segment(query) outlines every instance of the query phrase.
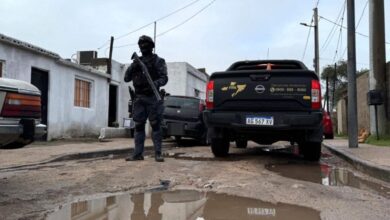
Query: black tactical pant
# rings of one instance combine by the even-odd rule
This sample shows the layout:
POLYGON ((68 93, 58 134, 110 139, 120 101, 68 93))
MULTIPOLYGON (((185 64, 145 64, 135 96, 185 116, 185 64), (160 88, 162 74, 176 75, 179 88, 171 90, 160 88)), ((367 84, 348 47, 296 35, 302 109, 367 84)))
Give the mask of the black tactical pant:
POLYGON ((135 137, 134 135, 135 146, 134 157, 137 157, 143 155, 144 148, 145 134, 145 128, 146 120, 149 119, 150 124, 152 128, 152 138, 156 155, 157 154, 161 154, 162 138, 161 124, 163 111, 164 109, 162 101, 158 102, 155 96, 151 96, 137 95, 134 103, 133 110, 133 119, 135 123, 135 137))

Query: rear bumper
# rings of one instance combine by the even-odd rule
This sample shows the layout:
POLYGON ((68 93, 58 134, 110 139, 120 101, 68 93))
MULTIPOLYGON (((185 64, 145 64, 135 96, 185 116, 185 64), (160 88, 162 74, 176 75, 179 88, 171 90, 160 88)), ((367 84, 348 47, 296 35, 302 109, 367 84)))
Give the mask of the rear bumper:
POLYGON ((203 114, 204 121, 209 129, 209 136, 212 138, 218 137, 222 135, 229 135, 229 137, 236 136, 246 136, 250 139, 257 139, 255 138, 278 140, 294 140, 317 141, 322 141, 322 112, 244 112, 217 112, 206 110, 203 114), (253 117, 273 117, 274 125, 270 126, 262 125, 246 125, 246 119, 248 116, 253 117))
POLYGON ((35 130, 34 139, 36 139, 40 138, 47 133, 47 129, 46 125, 42 124, 39 124, 35 126, 35 130))
POLYGON ((252 129, 259 130, 263 129, 272 130, 309 129, 313 129, 317 128, 321 126, 322 120, 322 112, 303 113, 273 112, 220 112, 204 111, 203 115, 205 122, 207 126, 216 127, 221 127, 243 129, 252 129), (256 116, 273 117, 274 121, 274 126, 269 126, 246 125, 246 116, 256 116))
POLYGON ((163 132, 165 136, 179 136, 196 138, 201 137, 205 129, 204 124, 201 122, 191 122, 175 120, 170 120, 164 119, 162 125, 163 132))
POLYGON ((30 132, 30 128, 21 124, 15 124, 13 125, 0 125, 0 135, 10 135, 15 136, 15 135, 19 136, 24 134, 25 133, 30 133, 32 132, 33 134, 34 139, 39 138, 46 134, 46 125, 40 124, 35 125, 33 133, 31 130, 30 132))

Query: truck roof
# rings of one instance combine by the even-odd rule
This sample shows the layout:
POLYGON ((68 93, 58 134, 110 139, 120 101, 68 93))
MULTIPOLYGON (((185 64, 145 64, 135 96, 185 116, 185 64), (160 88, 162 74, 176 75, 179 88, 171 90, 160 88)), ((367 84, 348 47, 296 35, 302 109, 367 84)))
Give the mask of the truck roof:
POLYGON ((277 70, 285 69, 292 70, 290 69, 301 70, 308 70, 306 66, 300 61, 296 60, 246 60, 244 61, 239 61, 232 64, 227 70, 228 71, 250 70, 261 70, 261 69, 266 70, 279 69, 277 70))

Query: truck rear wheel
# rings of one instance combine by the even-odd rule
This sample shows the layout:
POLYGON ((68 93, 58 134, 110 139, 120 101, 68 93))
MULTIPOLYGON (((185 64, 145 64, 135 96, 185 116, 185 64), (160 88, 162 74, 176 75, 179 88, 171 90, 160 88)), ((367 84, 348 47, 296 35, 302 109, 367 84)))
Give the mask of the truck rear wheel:
POLYGON ((303 155, 304 159, 310 161, 317 161, 320 159, 321 155, 321 142, 304 142, 299 145, 300 154, 303 155))
POLYGON ((323 135, 325 136, 325 139, 334 139, 334 134, 333 133, 331 134, 327 134, 323 135))
POLYGON ((211 145, 212 153, 213 153, 215 157, 225 157, 228 155, 230 143, 228 139, 222 138, 213 138, 211 141, 211 145))
POLYGON ((35 140, 31 139, 27 139, 19 138, 19 139, 13 142, 1 147, 1 148, 6 149, 16 149, 21 148, 33 142, 35 140))
POLYGON ((236 143, 236 147, 239 148, 246 148, 247 146, 247 140, 243 139, 240 139, 235 141, 236 143))

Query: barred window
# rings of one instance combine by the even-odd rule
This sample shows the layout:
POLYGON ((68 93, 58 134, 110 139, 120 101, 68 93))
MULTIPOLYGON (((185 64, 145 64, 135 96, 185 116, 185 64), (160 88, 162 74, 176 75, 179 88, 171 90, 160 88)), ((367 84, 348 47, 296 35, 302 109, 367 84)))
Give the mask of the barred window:
POLYGON ((0 77, 4 76, 3 75, 3 63, 0 59, 0 77))
POLYGON ((71 217, 73 217, 81 215, 87 212, 88 212, 88 202, 86 201, 80 201, 82 202, 73 203, 71 206, 71 217))
POLYGON ((86 80, 75 79, 75 90, 74 105, 77 106, 81 107, 90 108, 90 104, 91 102, 90 98, 91 94, 91 82, 85 81, 86 80))
POLYGON ((116 201, 116 197, 114 196, 109 196, 111 197, 107 197, 106 200, 106 206, 108 207, 114 205, 115 205, 116 201))

